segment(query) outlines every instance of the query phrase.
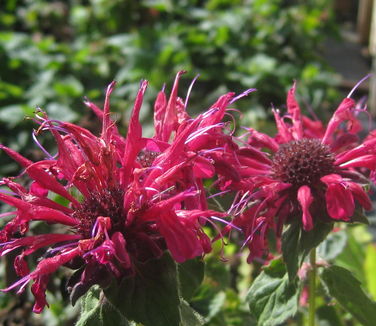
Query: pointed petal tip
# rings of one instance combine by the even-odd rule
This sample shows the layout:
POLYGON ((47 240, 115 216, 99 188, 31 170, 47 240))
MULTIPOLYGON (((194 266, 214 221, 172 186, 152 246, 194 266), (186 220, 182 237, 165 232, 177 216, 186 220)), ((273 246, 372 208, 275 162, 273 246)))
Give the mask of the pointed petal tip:
POLYGON ((112 90, 116 85, 117 81, 115 80, 113 80, 108 86, 108 90, 112 90))

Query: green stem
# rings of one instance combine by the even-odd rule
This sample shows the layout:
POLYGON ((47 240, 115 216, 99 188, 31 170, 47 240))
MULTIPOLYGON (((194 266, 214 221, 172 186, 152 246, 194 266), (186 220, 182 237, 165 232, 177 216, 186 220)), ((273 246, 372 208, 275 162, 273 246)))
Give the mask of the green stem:
POLYGON ((308 326, 315 326, 315 321, 316 299, 316 276, 317 272, 316 263, 316 248, 313 248, 310 253, 310 261, 311 269, 309 273, 309 307, 308 322, 308 326))

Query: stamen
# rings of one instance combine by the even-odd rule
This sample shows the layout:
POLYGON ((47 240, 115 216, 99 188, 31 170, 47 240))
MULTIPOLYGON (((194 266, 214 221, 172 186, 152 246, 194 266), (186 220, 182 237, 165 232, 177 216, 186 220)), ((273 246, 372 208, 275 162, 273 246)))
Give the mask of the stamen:
POLYGON ((221 192, 220 192, 207 197, 209 199, 219 196, 225 194, 229 192, 231 192, 231 190, 226 190, 221 192))
POLYGON ((174 188, 175 190, 175 186, 172 186, 160 192, 152 197, 151 200, 152 202, 157 199, 159 198, 160 200, 161 196, 161 195, 165 194, 165 193, 173 190, 174 188))
POLYGON ((238 215, 241 210, 240 208, 239 210, 239 206, 245 204, 243 203, 247 204, 247 203, 250 198, 248 199, 246 199, 250 192, 248 191, 246 191, 241 198, 237 204, 231 206, 230 209, 227 214, 229 215, 236 216, 238 215), (236 212, 232 213, 233 209, 236 212))
POLYGON ((214 128, 223 127, 224 125, 224 123, 216 123, 218 124, 211 125, 204 128, 202 128, 194 132, 189 136, 185 142, 185 144, 187 144, 198 137, 204 134, 209 130, 214 128))
POLYGON ((21 284, 23 284, 22 285, 18 291, 17 290, 17 294, 21 293, 26 286, 30 280, 32 275, 28 274, 7 288, 3 289, 0 289, 1 292, 7 292, 17 287, 21 284))
POLYGON ((360 80, 352 89, 347 96, 347 98, 350 98, 355 91, 361 84, 362 83, 370 77, 373 75, 371 74, 369 74, 367 75, 360 80))
POLYGON ((224 148, 222 147, 218 147, 216 148, 203 150, 198 153, 201 154, 205 154, 210 153, 216 151, 224 150, 224 148))
POLYGON ((184 109, 188 108, 187 107, 190 95, 192 89, 194 84, 200 75, 198 73, 192 81, 188 89, 184 105, 184 109))
POLYGON ((242 191, 237 191, 239 192, 236 192, 234 199, 230 207, 227 212, 228 215, 233 215, 230 213, 234 210, 235 206, 235 202, 236 203, 239 196, 241 192, 242 191))
POLYGON ((231 222, 225 220, 215 216, 211 216, 211 218, 215 220, 223 223, 231 227, 232 228, 238 229, 237 230, 242 232, 242 229, 236 226, 231 222))
POLYGON ((0 189, 0 193, 3 193, 7 195, 18 196, 16 197, 20 196, 16 193, 8 190, 2 189, 0 189))
POLYGON ((254 235, 261 227, 265 222, 265 220, 262 220, 255 228, 252 232, 246 239, 243 244, 242 243, 241 250, 242 250, 247 243, 252 239, 254 235))
POLYGON ((93 239, 95 237, 98 230, 97 230, 99 222, 98 224, 98 218, 97 218, 92 229, 91 235, 93 239))
POLYGON ((156 189, 151 187, 145 187, 144 189, 152 191, 155 191, 156 193, 160 192, 156 189))
POLYGON ((251 88, 249 89, 248 89, 242 93, 232 99, 229 103, 232 104, 241 98, 247 96, 251 93, 255 91, 257 91, 257 89, 255 88, 251 88))
POLYGON ((230 129, 229 135, 231 135, 231 136, 235 133, 236 129, 236 120, 234 116, 233 115, 226 112, 225 115, 230 117, 231 118, 233 123, 233 127, 231 131, 230 129))
POLYGON ((61 251, 61 250, 78 244, 78 241, 75 242, 63 245, 53 248, 49 248, 46 253, 49 253, 54 254, 56 252, 61 251))
POLYGON ((17 211, 11 211, 13 212, 8 212, 0 214, 0 218, 1 218, 13 215, 17 215, 17 211))
POLYGON ((45 153, 48 159, 52 160, 56 158, 57 154, 53 156, 44 148, 38 140, 36 136, 36 132, 37 131, 33 130, 32 135, 32 137, 34 141, 37 145, 42 151, 44 153, 45 153))
POLYGON ((219 111, 219 108, 217 107, 216 107, 209 109, 209 110, 202 114, 202 118, 205 119, 210 116, 214 114, 215 112, 219 111))

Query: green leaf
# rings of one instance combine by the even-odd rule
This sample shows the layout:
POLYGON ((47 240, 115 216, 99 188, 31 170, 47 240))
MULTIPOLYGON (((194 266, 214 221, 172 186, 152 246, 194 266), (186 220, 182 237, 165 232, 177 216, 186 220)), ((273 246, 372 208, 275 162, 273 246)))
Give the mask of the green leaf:
POLYGON ((76 326, 103 326, 112 325, 125 326, 129 326, 129 322, 127 320, 119 311, 116 307, 109 302, 103 297, 100 300, 98 297, 99 291, 95 289, 90 291, 82 300, 81 306, 81 313, 79 319, 76 324, 76 326))
POLYGON ((297 223, 293 223, 295 224, 290 225, 286 231, 282 235, 282 248, 283 258, 285 262, 289 277, 292 281, 296 275, 300 265, 299 260, 299 242, 301 231, 301 226, 297 223))
POLYGON ((208 306, 208 313, 206 317, 207 320, 209 320, 219 313, 224 306, 226 301, 226 293, 222 291, 215 295, 209 303, 208 306))
POLYGON ((100 289, 99 291, 98 287, 92 287, 82 299, 81 302, 81 313, 85 313, 95 308, 97 305, 99 301, 100 289))
POLYGON ((316 312, 317 318, 318 316, 319 324, 321 326, 333 326, 331 325, 340 326, 344 326, 336 311, 335 307, 326 305, 318 308, 316 312))
POLYGON ((207 322, 209 321, 221 311, 226 302, 226 295, 225 291, 230 287, 231 278, 229 265, 219 261, 216 254, 211 254, 205 258, 205 277, 203 282, 189 302, 194 309, 200 313, 200 315, 204 316, 207 322))
POLYGON ((287 275, 283 261, 281 259, 272 261, 270 265, 264 269, 262 273, 255 279, 247 295, 247 301, 249 305, 251 313, 257 318, 259 325, 268 326, 278 325, 294 315, 297 311, 298 307, 298 301, 299 293, 296 281, 290 282, 287 275))
POLYGON ((180 313, 179 309, 180 303, 178 292, 177 267, 170 255, 166 253, 159 259, 151 260, 143 264, 136 265, 136 275, 131 277, 126 278, 119 284, 113 284, 110 288, 105 290, 105 294, 109 301, 114 304, 127 319, 142 323, 145 326, 179 326, 180 320, 180 313))
POLYGON ((347 241, 347 237, 346 232, 345 230, 341 230, 339 231, 330 233, 327 237, 318 247, 318 254, 319 256, 327 261, 335 259, 343 250, 345 248, 347 241))
POLYGON ((289 279, 292 280, 296 277, 297 272, 304 260, 311 250, 319 245, 327 236, 333 227, 333 223, 317 223, 311 231, 307 232, 302 229, 301 224, 297 222, 290 225, 288 229, 282 234, 282 251, 284 260, 287 268, 289 279))
POLYGON ((181 295, 184 299, 189 300, 193 295, 195 291, 199 286, 202 282, 204 276, 204 272, 205 266, 203 261, 199 258, 195 258, 178 265, 178 271, 181 295))
POLYGON ((347 236, 347 244, 345 248, 340 255, 335 258, 335 264, 340 266, 351 271, 361 283, 365 284, 366 280, 364 272, 365 250, 365 246, 361 243, 360 238, 364 235, 358 233, 354 234, 356 230, 361 231, 362 227, 358 226, 355 228, 346 228, 347 236))
POLYGON ((333 227, 333 223, 319 223, 315 225, 314 229, 308 232, 302 231, 301 237, 300 240, 301 259, 301 263, 303 262, 304 258, 308 255, 311 250, 312 249, 318 246, 328 235, 332 229, 333 227))
POLYGON ((372 326, 376 325, 376 302, 372 301, 364 292, 361 287, 361 283, 356 279, 352 273, 344 268, 337 266, 333 266, 324 269, 321 274, 321 278, 328 290, 330 295, 334 297, 337 301, 361 323, 366 326, 372 326))
POLYGON ((200 326, 204 325, 205 321, 203 317, 193 309, 190 306, 186 301, 182 300, 180 306, 181 322, 180 326, 200 326))

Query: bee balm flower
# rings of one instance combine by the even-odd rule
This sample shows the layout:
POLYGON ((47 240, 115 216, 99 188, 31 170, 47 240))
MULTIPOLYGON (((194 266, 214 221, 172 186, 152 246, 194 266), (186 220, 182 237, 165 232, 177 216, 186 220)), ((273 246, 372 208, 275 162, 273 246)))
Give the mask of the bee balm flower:
POLYGON ((0 200, 14 208, 12 212, 4 214, 14 216, 0 232, 0 254, 4 255, 18 248, 24 248, 14 261, 15 270, 21 279, 3 291, 19 288, 19 293, 31 280, 33 293, 36 300, 34 311, 38 313, 47 305, 45 292, 50 275, 63 265, 76 269, 68 284, 73 303, 95 283, 105 287, 112 278, 132 277, 138 263, 160 257, 165 250, 169 250, 173 258, 180 263, 211 251, 211 241, 201 228, 212 216, 219 220, 225 214, 208 210, 202 179, 212 177, 215 172, 215 154, 231 143, 231 138, 222 132, 223 125, 221 121, 234 94, 225 94, 205 113, 192 120, 185 111, 185 105, 177 95, 180 72, 177 76, 168 101, 163 91, 159 93, 155 105, 155 137, 144 139, 138 117, 147 83, 143 80, 137 95, 125 139, 120 135, 115 124, 110 118, 109 102, 114 83, 108 87, 103 111, 89 101, 85 102, 102 121, 102 131, 99 138, 87 130, 74 124, 51 120, 43 113, 38 115, 39 131, 48 130, 53 134, 58 146, 58 157, 48 156, 45 160, 33 162, 4 146, 0 146, 6 153, 22 165, 32 182, 28 187, 23 187, 13 178, 4 178, 0 183, 11 191, 0 191, 0 200), (59 233, 28 235, 29 223, 36 220, 59 225, 59 233), (25 257, 47 246, 46 254, 42 257, 34 270, 30 271, 25 257), (52 199, 58 195, 70 203, 65 207, 52 199))
POLYGON ((318 221, 327 222, 341 221, 350 222, 357 208, 371 209, 371 202, 367 194, 366 187, 369 183, 369 175, 376 170, 376 139, 373 132, 362 142, 358 135, 361 125, 357 116, 359 112, 354 101, 349 97, 344 99, 335 112, 325 128, 321 122, 312 120, 302 114, 294 95, 295 84, 287 94, 287 113, 283 117, 278 110, 273 110, 278 132, 274 138, 249 128, 249 144, 238 151, 239 170, 242 177, 241 183, 234 183, 234 187, 246 189, 241 191, 242 198, 233 208, 239 214, 234 223, 243 229, 247 238, 246 242, 251 252, 248 260, 264 255, 266 248, 266 235, 269 230, 274 230, 279 237, 284 224, 298 221, 306 232, 312 230, 318 221), (270 153, 261 151, 266 148, 270 153), (247 202, 248 209, 239 209, 245 207, 247 202))

